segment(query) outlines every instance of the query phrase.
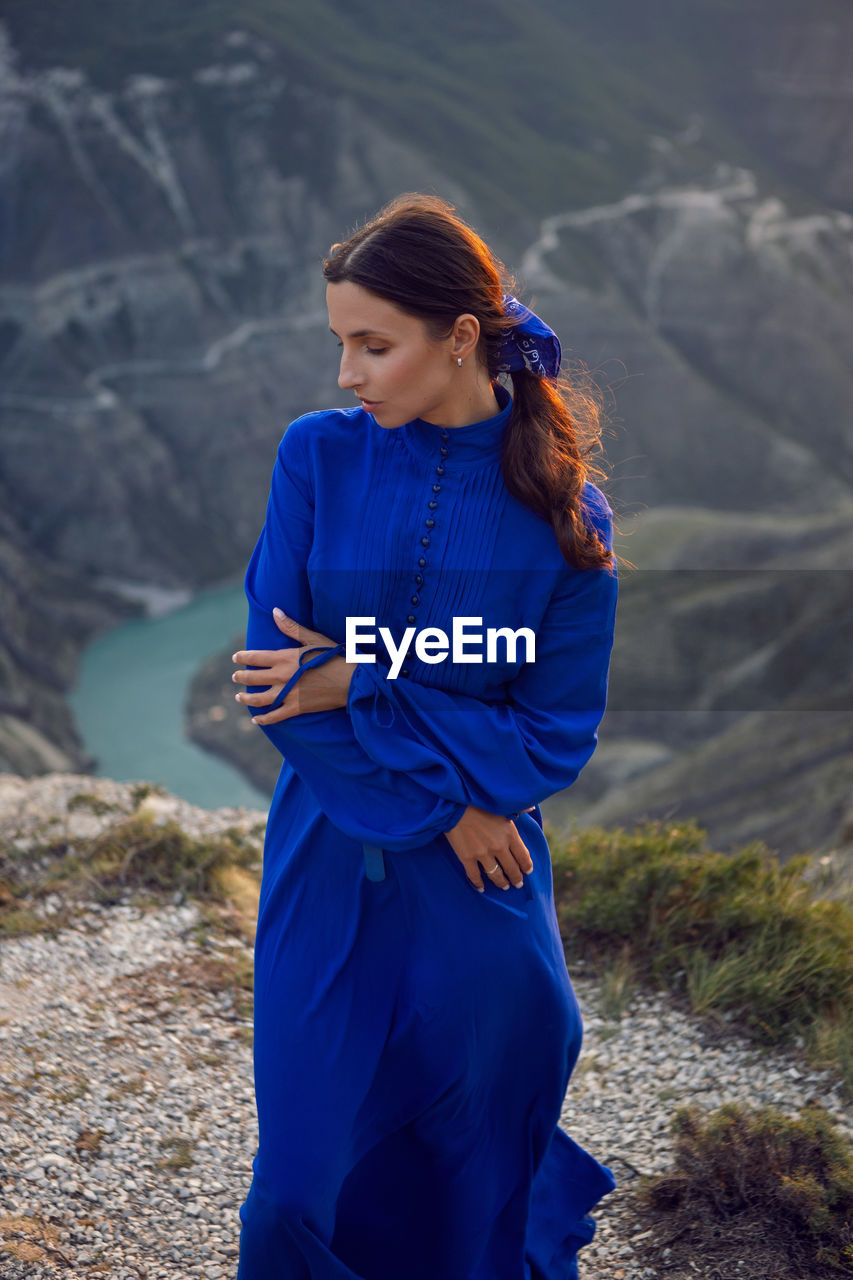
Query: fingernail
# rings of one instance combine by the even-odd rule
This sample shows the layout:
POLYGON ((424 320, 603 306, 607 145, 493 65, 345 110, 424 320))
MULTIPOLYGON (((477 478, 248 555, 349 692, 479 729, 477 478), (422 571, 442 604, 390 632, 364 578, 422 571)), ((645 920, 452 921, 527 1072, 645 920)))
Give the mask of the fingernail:
POLYGON ((232 654, 232 658, 230 659, 234 662, 237 662, 238 660, 236 652, 235 654, 232 654))
POLYGON ((282 610, 278 607, 274 607, 273 612, 274 616, 278 618, 283 618, 286 616, 282 610))
POLYGON ((483 893, 484 891, 484 886, 482 885, 475 885, 474 887, 476 888, 478 892, 483 893))
POLYGON ((521 880, 517 882, 512 882, 514 883, 514 887, 519 888, 523 887, 523 880, 521 880))
POLYGON ((235 693, 235 700, 239 702, 242 700, 242 695, 241 693, 237 693, 236 695, 235 693))
POLYGON ((502 890, 506 890, 505 891, 509 889, 509 884, 504 884, 500 886, 502 890))

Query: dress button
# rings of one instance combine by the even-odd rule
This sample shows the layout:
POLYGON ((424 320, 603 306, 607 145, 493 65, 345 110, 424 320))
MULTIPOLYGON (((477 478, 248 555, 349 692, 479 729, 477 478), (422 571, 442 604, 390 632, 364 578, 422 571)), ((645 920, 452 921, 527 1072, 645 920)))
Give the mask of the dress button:
POLYGON ((435 468, 436 474, 441 475, 445 474, 445 469, 443 465, 440 464, 435 468))
POLYGON ((429 501, 428 506, 429 509, 433 510, 437 508, 437 501, 433 499, 429 501))
POLYGON ((441 485, 435 482, 432 487, 432 491, 437 494, 441 489, 441 485))
POLYGON ((426 563, 426 560, 422 557, 418 559, 418 563, 419 567, 425 567, 426 563))
POLYGON ((412 624, 416 623, 416 616, 411 614, 407 616, 407 623, 412 624))
POLYGON ((416 583, 419 587, 423 582, 423 575, 418 574, 415 578, 416 583))
POLYGON ((409 674, 409 669, 405 668, 400 673, 402 677, 408 678, 410 673, 409 674))
MULTIPOLYGON (((419 596, 416 594, 410 598, 410 602, 413 606, 417 606, 419 602, 419 596)), ((409 621, 414 621, 414 619, 410 618, 409 621)))
POLYGON ((440 449, 440 454, 444 457, 448 456, 449 451, 447 447, 443 446, 440 449))
POLYGON ((424 536, 421 540, 421 544, 425 547, 427 547, 430 545, 430 541, 429 537, 424 536))
POLYGON ((442 439, 446 440, 450 437, 447 429, 441 429, 441 435, 442 439))
POLYGON ((428 518, 424 521, 427 528, 433 528, 435 524, 435 520, 432 518, 428 518))

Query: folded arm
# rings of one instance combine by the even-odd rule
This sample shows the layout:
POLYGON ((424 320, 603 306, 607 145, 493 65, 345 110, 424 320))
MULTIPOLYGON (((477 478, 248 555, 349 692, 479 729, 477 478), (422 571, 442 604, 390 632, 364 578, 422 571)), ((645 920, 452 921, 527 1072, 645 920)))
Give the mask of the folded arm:
POLYGON ((553 597, 536 636, 536 656, 507 687, 506 701, 492 703, 389 676, 387 666, 360 663, 351 680, 347 706, 356 738, 375 763, 417 773, 431 789, 444 798, 506 814, 542 800, 572 784, 595 749, 598 726, 605 710, 609 661, 612 646, 617 588, 615 576, 604 569, 586 569, 567 574, 562 590, 553 597))

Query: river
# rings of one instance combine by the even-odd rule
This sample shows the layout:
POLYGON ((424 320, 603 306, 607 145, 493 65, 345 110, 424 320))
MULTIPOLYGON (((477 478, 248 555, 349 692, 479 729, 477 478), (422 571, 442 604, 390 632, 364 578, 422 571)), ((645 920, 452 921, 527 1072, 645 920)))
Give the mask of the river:
POLYGON ((69 699, 85 746, 97 761, 96 774, 119 780, 139 780, 160 783, 172 793, 206 809, 238 805, 267 810, 270 797, 254 787, 227 763, 196 746, 184 734, 184 707, 190 681, 197 667, 245 627, 246 603, 242 582, 199 593, 188 603, 161 616, 132 619, 107 632, 90 645, 83 655, 78 682, 69 699))

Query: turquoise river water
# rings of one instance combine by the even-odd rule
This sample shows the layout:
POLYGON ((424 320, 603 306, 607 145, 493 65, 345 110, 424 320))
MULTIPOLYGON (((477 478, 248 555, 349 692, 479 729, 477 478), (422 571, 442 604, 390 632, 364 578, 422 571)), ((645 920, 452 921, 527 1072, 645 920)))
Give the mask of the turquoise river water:
POLYGON ((199 664, 226 645, 246 626, 246 601, 241 583, 200 593, 187 604, 163 616, 131 619, 97 639, 83 654, 78 683, 69 699, 86 748, 97 760, 96 773, 119 780, 137 780, 161 783, 171 792, 203 808, 239 805, 266 810, 270 798, 255 788, 225 762, 196 746, 183 733, 184 706, 190 681, 199 664))

